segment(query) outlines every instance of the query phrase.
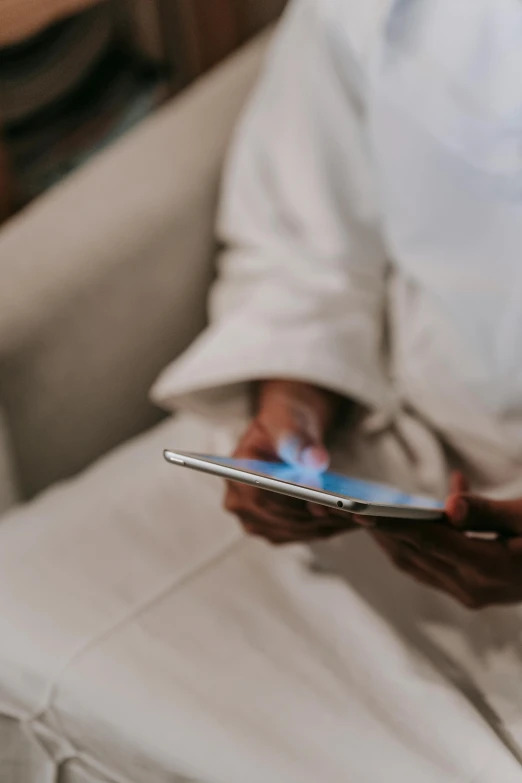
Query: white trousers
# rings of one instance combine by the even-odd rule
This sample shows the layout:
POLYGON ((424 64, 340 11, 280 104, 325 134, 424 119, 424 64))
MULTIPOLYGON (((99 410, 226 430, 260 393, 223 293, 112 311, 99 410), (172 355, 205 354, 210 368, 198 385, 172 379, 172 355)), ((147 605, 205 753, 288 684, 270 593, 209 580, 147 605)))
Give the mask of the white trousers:
MULTIPOLYGON (((245 537, 236 522, 221 509, 221 481, 165 464, 161 456, 164 447, 222 453, 229 450, 239 432, 219 429, 182 414, 114 452, 84 474, 8 515, 0 526, 0 711, 10 732, 14 725, 43 752, 47 767, 76 770, 63 780, 156 783, 191 780, 203 783, 405 783, 518 783, 522 778, 522 613, 517 608, 472 614, 396 572, 365 533, 350 534, 314 551, 300 546, 278 549, 245 537)), ((436 441, 416 421, 404 419, 398 431, 369 435, 338 446, 340 468, 399 483, 406 489, 443 491, 445 462, 436 441)), ((48 778, 27 773, 23 783, 41 783, 48 778)), ((0 779, 7 783, 14 764, 4 766, 0 779)))

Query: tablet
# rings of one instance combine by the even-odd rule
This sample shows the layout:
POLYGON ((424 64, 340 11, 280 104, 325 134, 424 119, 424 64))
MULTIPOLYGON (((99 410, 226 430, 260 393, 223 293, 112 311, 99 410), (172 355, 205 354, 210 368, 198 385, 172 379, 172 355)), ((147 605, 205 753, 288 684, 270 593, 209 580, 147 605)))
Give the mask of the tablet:
POLYGON ((384 484, 371 482, 329 471, 319 473, 308 469, 292 466, 279 462, 269 462, 204 455, 166 450, 163 455, 170 464, 220 477, 229 481, 235 481, 305 501, 353 513, 378 517, 389 517, 432 520, 440 518, 443 513, 443 504, 432 498, 407 494, 398 489, 384 484))

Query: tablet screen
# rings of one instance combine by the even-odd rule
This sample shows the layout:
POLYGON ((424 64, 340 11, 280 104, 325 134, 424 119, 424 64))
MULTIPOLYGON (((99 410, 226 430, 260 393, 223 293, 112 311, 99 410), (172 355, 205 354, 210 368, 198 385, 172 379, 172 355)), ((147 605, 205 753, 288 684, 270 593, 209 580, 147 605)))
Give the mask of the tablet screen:
POLYGON ((211 462, 261 475, 289 483, 296 484, 312 489, 317 489, 367 503, 404 506, 429 509, 442 509, 443 505, 432 498, 420 496, 410 495, 387 485, 353 478, 332 471, 318 472, 281 463, 242 459, 210 457, 205 456, 205 459, 211 462))

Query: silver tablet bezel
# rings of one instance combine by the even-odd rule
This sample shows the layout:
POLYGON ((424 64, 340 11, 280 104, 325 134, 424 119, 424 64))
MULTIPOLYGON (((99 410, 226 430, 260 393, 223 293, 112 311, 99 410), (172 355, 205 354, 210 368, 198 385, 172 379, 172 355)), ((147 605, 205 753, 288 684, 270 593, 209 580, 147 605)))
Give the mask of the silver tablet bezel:
POLYGON ((235 481, 276 493, 350 513, 378 517, 425 520, 435 520, 443 517, 443 510, 434 508, 368 503, 344 496, 299 485, 246 470, 224 465, 214 461, 212 457, 188 452, 179 452, 166 449, 163 457, 171 464, 216 476, 226 480, 235 481))

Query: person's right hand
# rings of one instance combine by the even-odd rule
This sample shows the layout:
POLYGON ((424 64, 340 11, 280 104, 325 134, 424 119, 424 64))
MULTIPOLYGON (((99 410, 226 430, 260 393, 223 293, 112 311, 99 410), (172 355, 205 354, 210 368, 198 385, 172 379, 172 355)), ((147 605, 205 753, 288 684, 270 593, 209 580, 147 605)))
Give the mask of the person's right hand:
MULTIPOLYGON (((328 467, 329 455, 325 445, 326 437, 343 401, 334 394, 305 383, 288 381, 267 381, 260 387, 258 411, 239 443, 234 454, 235 458, 271 461, 281 460, 290 465, 320 471, 328 467)), ((349 515, 331 512, 325 507, 318 506, 236 482, 229 482, 224 507, 237 516, 248 533, 262 537, 278 545, 331 537, 355 528, 349 515)))

